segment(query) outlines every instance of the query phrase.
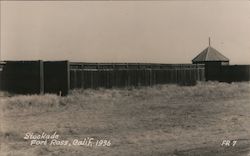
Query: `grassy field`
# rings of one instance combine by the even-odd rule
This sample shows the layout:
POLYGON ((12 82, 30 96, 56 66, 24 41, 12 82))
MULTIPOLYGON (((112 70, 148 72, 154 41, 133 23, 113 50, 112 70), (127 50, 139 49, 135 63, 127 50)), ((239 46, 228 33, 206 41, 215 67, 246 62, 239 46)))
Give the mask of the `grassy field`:
POLYGON ((163 85, 151 87, 139 88, 115 89, 83 90, 73 90, 68 97, 59 97, 55 95, 34 95, 30 96, 18 95, 13 96, 6 93, 0 93, 0 156, 7 156, 80 156, 84 155, 89 156, 158 156, 250 156, 250 83, 234 83, 230 84, 224 83, 208 82, 206 83, 199 83, 195 86, 189 86, 163 85), (111 140, 111 146, 107 147, 65 146, 30 146, 30 141, 24 140, 25 133, 30 132, 38 134, 45 132, 51 134, 55 132, 60 135, 60 139, 72 141, 74 139, 82 139, 88 137, 111 140), (221 146, 222 140, 237 140, 236 146, 221 146))

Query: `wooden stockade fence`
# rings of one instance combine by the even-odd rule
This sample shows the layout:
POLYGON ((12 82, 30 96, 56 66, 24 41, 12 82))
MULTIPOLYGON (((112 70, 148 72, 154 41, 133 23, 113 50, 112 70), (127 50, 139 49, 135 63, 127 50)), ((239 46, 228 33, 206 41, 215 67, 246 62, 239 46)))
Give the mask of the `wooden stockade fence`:
POLYGON ((40 61, 5 61, 0 67, 0 86, 2 90, 10 91, 10 92, 26 94, 55 93, 63 95, 67 95, 70 89, 81 88, 105 88, 137 86, 151 86, 157 84, 165 84, 170 83, 184 85, 195 85, 197 81, 205 81, 205 72, 204 65, 196 64, 154 64, 132 63, 80 63, 64 61, 40 61))
POLYGON ((170 83, 184 85, 194 85, 198 81, 204 81, 204 65, 182 64, 142 64, 128 63, 120 64, 116 63, 110 64, 80 63, 70 63, 70 89, 79 88, 97 88, 101 87, 106 88, 118 87, 141 86, 151 86, 157 84, 165 84, 170 83))
POLYGON ((250 65, 222 65, 220 68, 220 74, 219 72, 217 80, 223 82, 237 82, 246 81, 250 81, 250 65))

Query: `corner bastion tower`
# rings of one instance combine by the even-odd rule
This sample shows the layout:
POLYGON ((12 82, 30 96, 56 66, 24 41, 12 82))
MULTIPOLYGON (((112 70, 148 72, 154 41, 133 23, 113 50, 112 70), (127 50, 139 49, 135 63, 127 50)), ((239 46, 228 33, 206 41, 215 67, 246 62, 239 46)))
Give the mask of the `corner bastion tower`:
POLYGON ((207 48, 205 49, 195 57, 192 61, 193 64, 204 64, 205 66, 205 74, 206 80, 217 80, 217 76, 220 72, 220 69, 222 65, 229 65, 229 59, 222 54, 214 48, 211 46, 211 42, 209 37, 209 44, 207 48))

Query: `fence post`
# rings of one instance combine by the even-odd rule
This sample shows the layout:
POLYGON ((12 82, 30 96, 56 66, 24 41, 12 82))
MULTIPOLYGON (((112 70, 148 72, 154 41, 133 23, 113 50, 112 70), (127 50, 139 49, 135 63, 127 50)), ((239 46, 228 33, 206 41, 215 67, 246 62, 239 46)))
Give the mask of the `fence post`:
POLYGON ((40 70, 39 68, 40 72, 39 70, 40 75, 39 73, 40 77, 40 94, 44 94, 44 65, 42 60, 39 60, 39 64, 40 70))

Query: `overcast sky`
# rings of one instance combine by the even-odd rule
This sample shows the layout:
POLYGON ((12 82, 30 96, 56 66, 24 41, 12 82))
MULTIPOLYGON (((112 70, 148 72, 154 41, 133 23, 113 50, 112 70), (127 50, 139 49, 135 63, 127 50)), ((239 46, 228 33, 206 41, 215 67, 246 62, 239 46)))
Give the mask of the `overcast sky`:
POLYGON ((212 46, 229 58, 232 64, 250 64, 250 1, 238 1, 160 1, 156 2, 144 1, 97 1, 93 2, 81 1, 44 1, 8 1, 1 2, 1 56, 3 60, 64 60, 94 62, 131 62, 166 63, 190 63, 193 58, 200 52, 208 46, 208 37, 210 36, 212 40, 212 46))

